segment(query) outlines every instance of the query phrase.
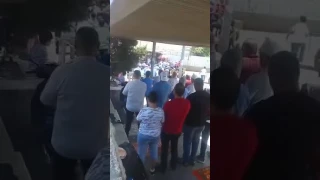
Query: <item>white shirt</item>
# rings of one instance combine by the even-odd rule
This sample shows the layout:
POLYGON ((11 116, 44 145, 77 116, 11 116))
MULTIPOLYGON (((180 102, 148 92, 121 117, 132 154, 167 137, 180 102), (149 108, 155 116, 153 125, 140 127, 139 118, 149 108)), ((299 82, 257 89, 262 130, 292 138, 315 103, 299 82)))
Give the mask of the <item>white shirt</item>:
POLYGON ((169 83, 171 87, 171 91, 174 89, 175 85, 179 82, 178 78, 170 78, 168 82, 169 83))
POLYGON ((189 94, 187 95, 189 95, 195 92, 194 84, 193 83, 189 85, 185 88, 187 89, 189 94))
POLYGON ((294 43, 307 43, 307 35, 309 34, 309 30, 306 24, 301 22, 299 23, 298 23, 292 27, 293 34, 290 37, 290 41, 294 43))
POLYGON ((101 149, 108 144, 108 126, 109 120, 110 98, 109 92, 110 90, 110 81, 106 77, 110 76, 110 69, 106 66, 96 61, 96 57, 79 57, 72 63, 62 65, 55 70, 51 76, 42 93, 40 99, 43 104, 53 107, 56 107, 52 138, 52 144, 55 150, 62 156, 72 159, 93 159, 101 149))
POLYGON ((139 80, 132 80, 134 81, 130 81, 125 87, 122 94, 127 96, 126 107, 129 111, 134 112, 138 112, 143 108, 144 104, 145 92, 146 94, 147 87, 145 83, 139 80))
POLYGON ((251 104, 254 104, 262 100, 264 100, 272 96, 273 95, 273 91, 270 84, 268 75, 266 71, 260 71, 262 72, 253 75, 247 80, 246 85, 249 91, 250 96, 250 100, 251 104))
POLYGON ((206 75, 206 71, 207 73, 206 69, 202 69, 200 74, 202 75, 206 75))

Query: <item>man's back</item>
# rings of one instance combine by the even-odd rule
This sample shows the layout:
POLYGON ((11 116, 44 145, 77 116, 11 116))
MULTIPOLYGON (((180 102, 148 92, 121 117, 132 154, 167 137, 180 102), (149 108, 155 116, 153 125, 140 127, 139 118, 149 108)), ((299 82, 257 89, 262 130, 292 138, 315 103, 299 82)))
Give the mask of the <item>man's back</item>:
POLYGON ((109 79, 110 73, 108 67, 98 63, 92 59, 84 58, 78 58, 74 63, 64 65, 56 70, 52 75, 50 80, 46 88, 57 88, 56 112, 54 121, 54 125, 52 141, 53 146, 58 153, 66 157, 78 159, 90 159, 95 157, 98 151, 108 143, 107 135, 108 131, 107 129, 109 120, 109 97, 110 83, 109 79))
POLYGON ((241 180, 249 164, 250 163, 258 145, 256 130, 252 123, 244 119, 231 115, 223 115, 225 116, 215 117, 211 122, 211 127, 212 127, 210 135, 213 143, 211 145, 212 150, 211 152, 212 160, 213 175, 212 179, 235 180, 241 180))
POLYGON ((196 92, 188 96, 187 98, 190 102, 191 103, 191 107, 189 112, 187 116, 185 121, 185 125, 195 127, 204 126, 207 119, 208 113, 208 111, 210 107, 210 94, 205 91, 196 91, 196 92))
POLYGON ((289 93, 291 94, 276 95, 258 103, 245 115, 255 123, 257 129, 259 141, 259 146, 256 155, 245 179, 252 180, 258 179, 262 180, 273 179, 303 179, 313 174, 308 167, 311 163, 306 161, 311 157, 312 152, 315 148, 315 142, 319 141, 320 117, 319 111, 320 107, 319 103, 315 100, 301 93, 289 93))
POLYGON ((126 107, 129 111, 134 112, 139 112, 143 107, 144 100, 145 94, 147 90, 147 85, 143 82, 139 80, 133 80, 126 85, 123 91, 123 95, 127 95, 126 107))
POLYGON ((189 111, 191 106, 189 100, 187 100, 183 98, 176 98, 172 100, 167 102, 166 102, 163 109, 166 117, 163 127, 163 131, 166 133, 171 134, 180 134, 182 131, 182 127, 184 123, 186 117, 189 111))
POLYGON ((171 91, 171 87, 169 83, 165 81, 161 81, 157 83, 153 86, 153 91, 155 91, 157 93, 158 97, 158 101, 157 105, 162 108, 164 104, 168 99, 168 97, 171 91))

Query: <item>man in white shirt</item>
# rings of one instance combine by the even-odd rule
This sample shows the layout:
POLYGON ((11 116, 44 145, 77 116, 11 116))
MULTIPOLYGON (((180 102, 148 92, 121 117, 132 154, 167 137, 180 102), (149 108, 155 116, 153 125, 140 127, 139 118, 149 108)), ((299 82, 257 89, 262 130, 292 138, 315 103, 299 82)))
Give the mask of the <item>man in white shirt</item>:
POLYGON ((133 74, 133 81, 130 81, 125 87, 123 91, 123 95, 127 96, 126 105, 126 118, 127 116, 125 127, 125 131, 128 137, 129 137, 129 133, 131 128, 131 125, 135 115, 137 116, 140 110, 143 108, 145 95, 147 88, 146 84, 140 80, 141 78, 141 71, 137 70, 135 70, 133 74))
POLYGON ((97 16, 97 18, 99 25, 96 29, 99 34, 99 39, 100 43, 99 54, 100 55, 99 58, 100 62, 101 62, 106 65, 110 65, 110 61, 109 46, 110 36, 109 27, 107 23, 105 21, 103 17, 103 14, 99 13, 97 16))
POLYGON ((173 72, 172 75, 168 81, 168 83, 169 83, 171 87, 171 92, 173 90, 175 86, 179 81, 177 77, 177 73, 175 72, 173 72))
POLYGON ((255 74, 248 78, 245 85, 246 85, 249 91, 250 97, 250 103, 251 105, 255 104, 272 96, 273 95, 273 91, 270 84, 268 74, 268 66, 271 56, 282 50, 278 44, 272 40, 268 38, 266 38, 262 45, 260 49, 260 58, 261 70, 260 72, 255 74))
POLYGON ((108 92, 110 91, 110 82, 108 78, 110 75, 110 71, 108 67, 101 64, 96 61, 96 53, 99 47, 99 39, 98 34, 92 27, 82 27, 76 33, 75 46, 78 57, 71 63, 62 65, 55 70, 51 76, 42 93, 40 99, 44 105, 56 108, 54 120, 53 130, 51 143, 55 152, 52 158, 53 174, 53 180, 70 179, 75 179, 75 174, 74 170, 79 160, 85 173, 100 150, 108 144, 110 97, 108 92))
POLYGON ((305 16, 301 16, 300 18, 300 22, 296 24, 292 27, 290 32, 288 33, 287 38, 291 43, 291 52, 294 53, 297 58, 302 62, 304 57, 304 53, 306 48, 307 41, 309 36, 309 30, 306 23, 307 22, 307 18, 305 16))
POLYGON ((201 71, 200 73, 201 79, 205 82, 206 75, 207 71, 205 66, 201 71))

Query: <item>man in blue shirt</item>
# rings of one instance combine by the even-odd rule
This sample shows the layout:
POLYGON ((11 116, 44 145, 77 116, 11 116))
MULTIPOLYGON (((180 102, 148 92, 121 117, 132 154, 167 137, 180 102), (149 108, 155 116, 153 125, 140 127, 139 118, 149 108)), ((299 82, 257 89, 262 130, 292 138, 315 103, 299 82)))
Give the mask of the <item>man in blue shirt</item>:
POLYGON ((142 80, 147 86, 147 90, 145 94, 146 98, 151 91, 153 86, 153 79, 150 78, 151 74, 150 70, 149 72, 148 70, 145 74, 146 77, 143 79, 142 80))
POLYGON ((155 84, 154 85, 152 91, 155 91, 157 93, 158 97, 158 101, 157 103, 158 107, 164 108, 163 107, 164 103, 167 102, 169 94, 171 93, 171 86, 168 82, 168 72, 164 71, 160 73, 160 82, 158 82, 155 84))

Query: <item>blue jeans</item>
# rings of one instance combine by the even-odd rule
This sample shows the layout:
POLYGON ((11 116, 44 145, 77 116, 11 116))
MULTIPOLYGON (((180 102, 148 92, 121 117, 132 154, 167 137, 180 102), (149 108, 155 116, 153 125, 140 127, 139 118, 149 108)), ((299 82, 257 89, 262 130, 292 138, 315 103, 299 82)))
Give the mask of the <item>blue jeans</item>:
POLYGON ((193 127, 184 125, 183 130, 183 163, 185 163, 194 162, 197 152, 200 141, 200 137, 201 133, 204 129, 204 126, 198 127, 193 127), (191 150, 191 155, 190 153, 191 150))
POLYGON ((157 161, 158 159, 158 147, 159 137, 154 137, 146 135, 139 133, 138 134, 137 140, 138 144, 138 154, 143 163, 145 162, 145 158, 147 154, 148 148, 149 146, 149 152, 152 159, 152 160, 157 161))

